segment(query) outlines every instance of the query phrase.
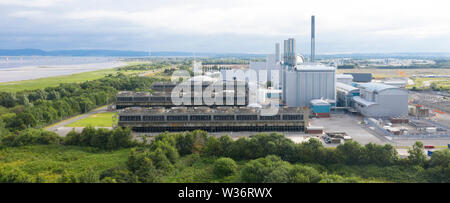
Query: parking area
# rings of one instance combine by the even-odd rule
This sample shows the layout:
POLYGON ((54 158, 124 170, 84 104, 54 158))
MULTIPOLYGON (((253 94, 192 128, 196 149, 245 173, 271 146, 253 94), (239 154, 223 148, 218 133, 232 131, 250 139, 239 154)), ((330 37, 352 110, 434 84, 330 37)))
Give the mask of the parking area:
POLYGON ((386 144, 388 141, 381 138, 379 135, 373 134, 367 130, 360 124, 363 118, 359 116, 355 116, 347 114, 332 114, 330 118, 314 118, 309 121, 312 126, 320 126, 324 127, 324 132, 344 132, 354 140, 358 142, 363 145, 370 143, 382 144, 386 144))

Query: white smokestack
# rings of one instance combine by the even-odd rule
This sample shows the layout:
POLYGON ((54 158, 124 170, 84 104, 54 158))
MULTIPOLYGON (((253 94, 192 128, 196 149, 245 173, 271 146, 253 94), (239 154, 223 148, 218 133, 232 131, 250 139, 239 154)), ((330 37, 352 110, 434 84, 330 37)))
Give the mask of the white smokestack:
POLYGON ((315 18, 314 14, 311 18, 311 62, 314 62, 315 60, 315 18))
POLYGON ((277 63, 281 61, 281 54, 280 47, 280 43, 276 43, 275 48, 275 62, 277 62, 277 63))

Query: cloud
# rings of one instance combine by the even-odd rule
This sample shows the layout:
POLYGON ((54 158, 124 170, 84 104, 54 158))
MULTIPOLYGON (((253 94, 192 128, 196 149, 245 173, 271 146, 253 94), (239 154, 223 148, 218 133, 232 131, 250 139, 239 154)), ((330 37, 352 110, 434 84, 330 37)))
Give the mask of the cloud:
MULTIPOLYGON (((105 0, 90 1, 74 0, 28 0, 10 1, 0 0, 0 18, 7 19, 0 22, 0 34, 27 35, 36 34, 36 41, 41 34, 58 35, 66 35, 65 38, 84 36, 104 36, 104 38, 121 40, 133 45, 137 41, 149 44, 165 44, 156 40, 169 35, 178 42, 179 49, 195 49, 195 44, 203 44, 202 40, 207 41, 218 50, 236 50, 220 42, 226 40, 229 46, 234 46, 243 51, 253 51, 255 47, 263 47, 258 43, 268 43, 262 50, 271 50, 274 42, 289 37, 297 37, 300 47, 306 49, 309 32, 310 15, 316 15, 317 27, 317 39, 323 51, 335 50, 346 45, 355 51, 368 50, 371 46, 380 47, 376 39, 384 43, 381 47, 387 51, 397 49, 392 44, 397 44, 399 39, 405 41, 401 46, 408 46, 404 49, 429 49, 424 42, 431 44, 437 41, 445 45, 450 44, 450 16, 447 10, 447 1, 437 0, 427 3, 417 0, 388 0, 368 1, 350 0, 330 1, 324 0, 308 1, 286 0, 230 0, 224 1, 202 0, 154 0, 150 1, 140 0, 118 1, 113 2, 105 0), (227 38, 227 36, 234 36, 235 40, 227 38), (242 39, 248 40, 243 44, 242 39), (193 43, 190 39, 198 41, 193 43)), ((104 47, 110 47, 113 42, 105 42, 104 47)), ((439 51, 450 49, 437 46, 439 51)), ((171 45, 165 49, 173 49, 175 45, 171 45)))
POLYGON ((69 2, 72 0, 0 0, 0 5, 12 6, 31 7, 48 7, 52 6, 65 2, 69 2))

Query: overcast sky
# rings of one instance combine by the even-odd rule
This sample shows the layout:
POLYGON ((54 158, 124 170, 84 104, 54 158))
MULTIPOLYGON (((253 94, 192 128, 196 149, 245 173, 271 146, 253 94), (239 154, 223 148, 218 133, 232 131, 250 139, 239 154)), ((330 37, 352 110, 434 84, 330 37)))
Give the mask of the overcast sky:
POLYGON ((126 0, 121 1, 103 0, 0 0, 0 49, 35 48, 48 50, 63 49, 102 49, 156 51, 221 52, 234 53, 270 53, 274 48, 274 43, 289 37, 296 38, 298 52, 309 53, 310 15, 316 15, 317 54, 334 53, 370 53, 393 52, 450 52, 450 4, 448 0, 376 0, 371 1, 355 0, 311 0, 307 1, 291 0, 150 0, 126 0))

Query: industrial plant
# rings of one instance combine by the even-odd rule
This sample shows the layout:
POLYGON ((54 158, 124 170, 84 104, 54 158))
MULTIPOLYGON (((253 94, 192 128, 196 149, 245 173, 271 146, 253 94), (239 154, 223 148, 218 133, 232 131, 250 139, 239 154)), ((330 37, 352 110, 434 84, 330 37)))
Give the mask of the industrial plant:
POLYGON ((291 131, 308 132, 308 127, 312 133, 321 127, 309 125, 309 117, 324 118, 332 117, 333 112, 348 112, 366 117, 372 117, 385 119, 402 117, 408 115, 408 91, 395 86, 372 82, 372 74, 336 74, 336 67, 316 62, 316 49, 315 16, 311 17, 311 53, 309 59, 297 53, 296 42, 294 38, 284 40, 283 54, 279 43, 275 43, 275 53, 267 56, 265 62, 250 62, 248 70, 222 69, 215 73, 213 69, 199 69, 200 64, 194 61, 194 72, 196 76, 184 82, 177 83, 173 82, 155 83, 150 88, 151 92, 122 92, 117 95, 116 106, 119 110, 119 126, 129 127, 138 132, 184 131, 200 129, 213 132, 228 131, 291 131), (275 105, 279 111, 273 115, 261 115, 262 111, 275 105), (254 74, 258 78, 251 78, 254 74), (184 101, 178 103, 174 100, 184 101))

